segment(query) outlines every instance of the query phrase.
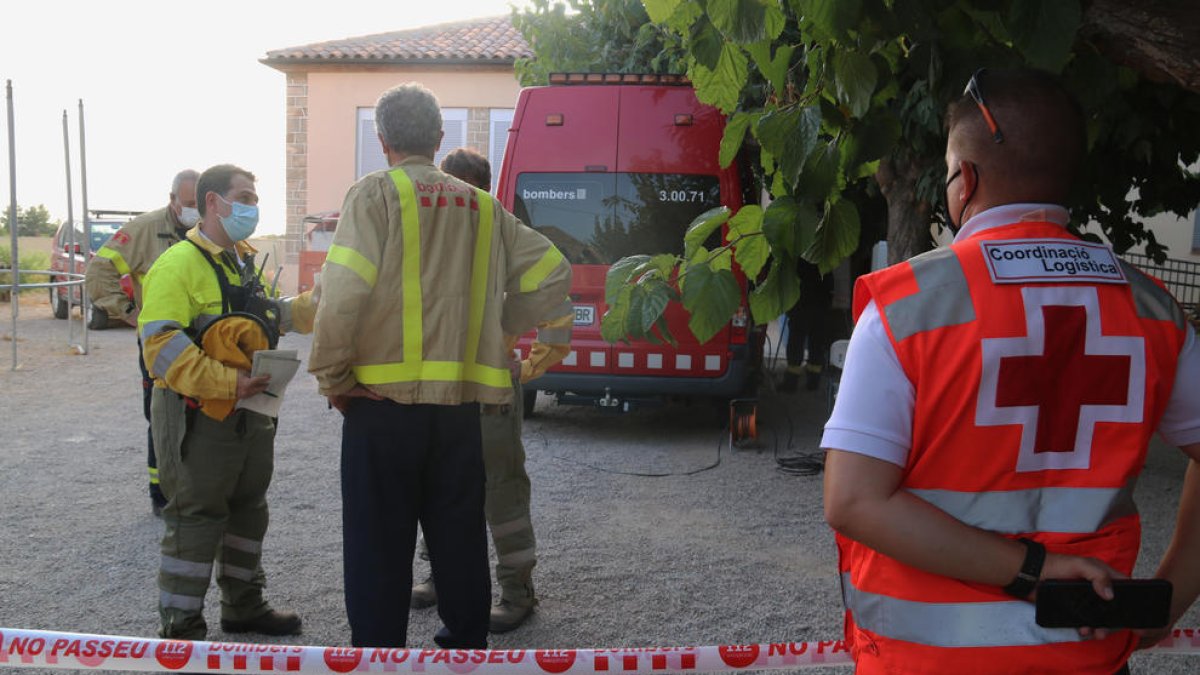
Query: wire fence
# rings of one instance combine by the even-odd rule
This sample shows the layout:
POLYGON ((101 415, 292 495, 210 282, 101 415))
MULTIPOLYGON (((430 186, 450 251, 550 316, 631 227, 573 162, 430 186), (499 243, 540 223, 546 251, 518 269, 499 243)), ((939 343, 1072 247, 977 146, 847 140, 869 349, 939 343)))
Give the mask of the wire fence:
POLYGON ((1200 305, 1200 262, 1168 258, 1159 264, 1144 254, 1126 253, 1120 256, 1138 268, 1162 281, 1182 306, 1188 316, 1195 321, 1198 305, 1200 305))

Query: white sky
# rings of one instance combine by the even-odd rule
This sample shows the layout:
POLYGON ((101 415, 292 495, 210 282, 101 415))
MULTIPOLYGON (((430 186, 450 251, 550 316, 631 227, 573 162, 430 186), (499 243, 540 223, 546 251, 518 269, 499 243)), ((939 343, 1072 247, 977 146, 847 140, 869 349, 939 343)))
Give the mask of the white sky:
MULTIPOLYGON (((89 209, 148 210, 166 205, 172 176, 181 168, 203 169, 229 161, 256 173, 261 207, 260 234, 283 233, 285 225, 285 75, 258 62, 269 50, 478 17, 508 15, 513 0, 200 0, 4 0, 0 25, 0 85, 12 80, 15 123, 17 202, 22 207, 44 204, 56 220, 67 217, 66 180, 62 125, 63 110, 67 110, 71 149, 72 190, 76 217, 81 210, 78 101, 84 100, 89 209)), ((10 201, 8 121, 5 103, 0 112, 0 206, 6 209, 10 201)))

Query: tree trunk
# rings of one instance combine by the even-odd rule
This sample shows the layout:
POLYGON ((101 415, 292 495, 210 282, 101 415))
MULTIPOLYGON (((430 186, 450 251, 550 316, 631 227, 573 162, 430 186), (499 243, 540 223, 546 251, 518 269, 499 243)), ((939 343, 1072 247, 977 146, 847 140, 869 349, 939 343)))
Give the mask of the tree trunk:
POLYGON ((1079 37, 1093 44, 1112 61, 1133 69, 1152 81, 1173 83, 1200 94, 1200 58, 1196 49, 1200 41, 1200 3, 1195 0, 1093 0, 1085 9, 1079 33, 1079 37))
POLYGON ((876 179, 887 202, 887 220, 888 262, 893 265, 932 248, 930 211, 930 204, 917 199, 917 182, 921 172, 919 165, 890 158, 881 161, 876 175, 876 179))

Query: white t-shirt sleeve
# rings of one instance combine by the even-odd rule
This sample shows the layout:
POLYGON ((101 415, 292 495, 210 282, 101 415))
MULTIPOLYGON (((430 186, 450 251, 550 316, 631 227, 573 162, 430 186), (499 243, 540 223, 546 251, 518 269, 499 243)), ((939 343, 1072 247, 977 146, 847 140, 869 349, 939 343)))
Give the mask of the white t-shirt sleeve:
POLYGON ((911 446, 913 417, 915 408, 915 392, 896 355, 873 300, 865 308, 852 333, 833 411, 824 428, 821 444, 823 448, 841 450, 869 456, 905 467, 911 446))
POLYGON ((1200 442, 1200 350, 1194 332, 1189 328, 1177 365, 1174 388, 1157 430, 1165 442, 1176 446, 1181 446, 1200 442))

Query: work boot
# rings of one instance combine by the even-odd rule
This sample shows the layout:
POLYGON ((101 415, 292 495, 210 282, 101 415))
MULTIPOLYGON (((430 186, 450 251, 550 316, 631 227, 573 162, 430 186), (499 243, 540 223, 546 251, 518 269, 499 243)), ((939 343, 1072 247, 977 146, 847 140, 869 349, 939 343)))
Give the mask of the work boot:
POLYGON ((411 609, 422 609, 434 606, 437 602, 437 595, 435 586, 432 577, 427 577, 424 581, 412 587, 410 605, 411 609))
POLYGON ((796 391, 798 386, 799 377, 797 373, 793 372, 790 369, 785 372, 782 379, 776 389, 780 393, 792 393, 796 391))
POLYGON ((297 635, 301 633, 302 625, 302 619, 293 611, 278 611, 273 609, 250 620, 239 620, 221 619, 222 630, 227 633, 245 633, 250 632, 272 636, 297 635))
POLYGON ((822 371, 820 366, 814 367, 809 365, 806 370, 805 379, 805 388, 809 391, 814 391, 818 387, 822 371))
POLYGON ((532 613, 537 600, 532 601, 527 604, 519 604, 507 599, 502 598, 490 609, 489 626, 489 632, 496 634, 508 632, 520 627, 532 613))
POLYGON ((162 518, 162 516, 164 505, 159 503, 155 501, 152 501, 152 515, 157 518, 162 518))

